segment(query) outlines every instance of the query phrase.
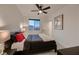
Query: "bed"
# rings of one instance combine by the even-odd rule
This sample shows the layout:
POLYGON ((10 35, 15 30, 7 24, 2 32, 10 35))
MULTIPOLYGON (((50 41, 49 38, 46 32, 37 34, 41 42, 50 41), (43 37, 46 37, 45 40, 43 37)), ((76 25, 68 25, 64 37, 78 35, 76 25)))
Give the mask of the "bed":
MULTIPOLYGON (((39 34, 31 34, 26 36, 28 37, 26 38, 24 44, 23 42, 24 48, 23 46, 23 51, 16 51, 15 55, 20 55, 18 54, 22 55, 25 54, 23 55, 30 54, 38 53, 42 52, 54 49, 55 53, 57 50, 57 46, 55 40, 47 40, 48 38, 47 39, 47 35, 44 39, 42 36, 44 35, 40 36, 39 34), (45 40, 45 39, 46 39, 46 40, 45 40)), ((17 39, 15 37, 16 34, 12 34, 14 35, 11 35, 11 39, 7 41, 5 45, 9 46, 8 47, 7 49, 11 49, 12 44, 17 42, 13 39, 17 39)))
POLYGON ((55 40, 45 41, 37 34, 31 34, 30 36, 29 34, 24 44, 24 51, 28 51, 28 52, 33 54, 34 53, 42 52, 54 49, 55 53, 57 50, 57 46, 55 40))

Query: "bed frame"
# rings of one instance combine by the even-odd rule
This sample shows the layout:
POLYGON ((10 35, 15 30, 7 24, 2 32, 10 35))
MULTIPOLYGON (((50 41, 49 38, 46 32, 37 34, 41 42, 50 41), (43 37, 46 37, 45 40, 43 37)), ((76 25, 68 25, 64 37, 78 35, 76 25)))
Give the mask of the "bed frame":
POLYGON ((55 53, 57 50, 57 46, 55 40, 49 41, 32 41, 34 42, 30 41, 30 42, 26 40, 24 44, 24 50, 29 52, 30 53, 35 53, 42 52, 54 49, 55 53))

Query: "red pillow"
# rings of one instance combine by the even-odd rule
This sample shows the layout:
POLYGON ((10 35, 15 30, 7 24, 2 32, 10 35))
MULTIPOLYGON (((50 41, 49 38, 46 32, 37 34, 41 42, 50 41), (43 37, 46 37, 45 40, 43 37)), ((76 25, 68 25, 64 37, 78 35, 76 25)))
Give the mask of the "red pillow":
POLYGON ((16 34, 16 41, 19 42, 23 41, 25 38, 23 34, 24 33, 18 33, 20 34, 16 34))

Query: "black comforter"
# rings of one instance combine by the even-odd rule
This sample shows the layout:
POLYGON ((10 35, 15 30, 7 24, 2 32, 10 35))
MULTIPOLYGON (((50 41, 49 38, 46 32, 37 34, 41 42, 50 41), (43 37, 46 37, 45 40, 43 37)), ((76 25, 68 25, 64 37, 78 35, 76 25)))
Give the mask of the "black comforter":
POLYGON ((55 40, 47 41, 43 41, 41 37, 38 35, 29 35, 26 40, 24 44, 24 51, 28 51, 26 52, 34 54, 32 53, 34 53, 46 51, 54 49, 56 53, 57 47, 55 40))

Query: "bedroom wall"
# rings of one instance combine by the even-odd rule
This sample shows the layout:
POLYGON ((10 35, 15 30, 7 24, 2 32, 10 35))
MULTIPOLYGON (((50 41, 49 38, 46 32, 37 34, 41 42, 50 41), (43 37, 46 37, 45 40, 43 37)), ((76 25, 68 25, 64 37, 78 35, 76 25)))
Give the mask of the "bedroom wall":
POLYGON ((32 12, 30 11, 34 9, 38 10, 36 6, 33 4, 19 4, 17 5, 16 5, 20 11, 23 16, 25 16, 25 23, 26 21, 28 26, 28 19, 40 19, 41 23, 40 22, 41 27, 40 25, 40 31, 33 31, 29 33, 43 33, 47 35, 49 35, 48 32, 49 34, 48 29, 48 16, 42 13, 43 14, 37 15, 37 12, 32 12))
MULTIPOLYGON (((79 30, 79 5, 67 5, 67 6, 65 6, 65 7, 60 9, 58 11, 52 14, 51 16, 51 19, 53 19, 52 21, 54 23, 54 17, 55 17, 61 14, 63 14, 64 15, 64 20, 63 21, 64 21, 63 27, 64 26, 64 29, 63 30, 55 30, 53 25, 53 32, 52 33, 53 33, 54 37, 51 38, 54 38, 57 42, 59 49, 62 49, 62 48, 68 48, 68 47, 79 46, 79 31, 78 30, 79 30), (52 17, 53 16, 53 17, 52 17), (59 46, 60 45, 60 46, 59 46)), ((54 24, 53 24, 54 25, 54 24)))
POLYGON ((48 35, 48 21, 46 20, 48 20, 46 16, 42 16, 41 19, 41 33, 45 33, 44 34, 48 35))
POLYGON ((1 4, 0 7, 0 26, 4 26, 2 27, 0 27, 0 30, 4 30, 2 29, 6 30, 7 29, 11 31, 11 32, 15 31, 19 31, 20 29, 20 22, 24 21, 23 20, 23 18, 20 12, 17 8, 16 5, 11 5, 13 4, 7 5, 9 4, 5 5, 7 4, 1 4))
POLYGON ((24 20, 23 24, 24 22, 26 26, 27 25, 26 29, 26 33, 28 30, 28 33, 32 34, 36 34, 43 33, 47 35, 48 35, 48 24, 47 26, 48 22, 45 16, 41 15, 43 16, 36 17, 38 16, 35 17, 37 18, 29 16, 26 20, 24 20), (40 19, 40 30, 35 30, 37 31, 33 30, 35 31, 29 31, 29 17, 32 19, 40 19))
POLYGON ((19 31, 20 29, 20 25, 21 23, 25 23, 27 26, 28 29, 28 19, 31 18, 36 19, 40 19, 41 21, 41 25, 40 29, 42 30, 38 31, 34 31, 30 32, 29 30, 29 33, 35 33, 36 34, 42 32, 46 34, 48 34, 48 25, 47 27, 48 21, 47 22, 48 18, 46 15, 43 14, 39 15, 35 14, 37 13, 28 13, 29 12, 30 12, 30 10, 29 6, 32 7, 30 6, 36 7, 32 5, 27 5, 26 6, 27 8, 23 7, 25 8, 22 7, 25 5, 20 5, 19 7, 16 5, 9 4, 11 5, 7 4, 2 4, 4 5, 0 5, 0 24, 0 30, 3 29, 1 30, 6 29, 7 29, 11 31, 12 32, 19 31), (42 31, 43 28, 45 32, 42 31), (25 11, 27 11, 27 13, 26 13, 25 11), (3 26, 5 27, 1 27, 1 26, 3 26), (20 6, 21 8, 19 8, 20 6), (28 8, 28 10, 26 9, 28 8), (22 8, 22 12, 21 11, 22 8), (23 15, 23 13, 24 13, 24 14, 23 15), (24 16, 25 15, 27 16, 24 16))

